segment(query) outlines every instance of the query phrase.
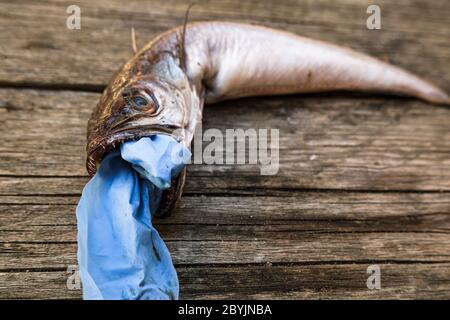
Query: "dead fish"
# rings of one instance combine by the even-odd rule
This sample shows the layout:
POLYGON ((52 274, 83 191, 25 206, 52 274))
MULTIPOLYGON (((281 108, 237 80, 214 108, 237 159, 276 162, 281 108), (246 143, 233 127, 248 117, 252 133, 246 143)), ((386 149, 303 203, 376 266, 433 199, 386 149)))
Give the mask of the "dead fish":
MULTIPOLYGON (((431 103, 450 104, 449 96, 434 85, 404 70, 353 50, 266 27, 226 22, 203 22, 189 24, 172 29, 157 37, 138 52, 112 77, 88 123, 87 168, 90 175, 94 175, 103 155, 126 140, 132 140, 158 133, 169 135, 190 148, 196 126, 201 120, 204 103, 211 103, 235 98, 259 95, 292 94, 343 90, 385 93, 415 97, 431 103)), ((181 195, 185 177, 185 171, 172 182, 172 187, 165 191, 157 216, 162 216, 170 212, 181 195)))

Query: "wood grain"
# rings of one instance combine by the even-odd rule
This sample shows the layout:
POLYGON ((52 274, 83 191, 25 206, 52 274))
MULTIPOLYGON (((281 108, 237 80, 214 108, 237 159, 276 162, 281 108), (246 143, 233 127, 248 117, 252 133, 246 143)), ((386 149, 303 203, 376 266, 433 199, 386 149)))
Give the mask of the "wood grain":
MULTIPOLYGON (((450 289, 450 109, 409 99, 341 93, 316 95, 244 99, 206 107, 203 128, 271 128, 280 129, 280 172, 274 176, 261 176, 259 166, 190 165, 183 199, 171 217, 154 222, 169 247, 179 275, 182 298, 187 299, 337 299, 449 299, 450 289), (367 266, 378 263, 382 273, 382 290, 367 290, 367 266)), ((155 35, 182 22, 186 8, 185 1, 81 0, 82 30, 70 31, 65 25, 67 3, 63 1, 0 0, 0 193, 0 299, 80 299, 81 291, 67 289, 67 266, 76 264, 76 229, 75 208, 88 177, 84 168, 86 122, 111 74, 132 55, 130 28, 136 28, 138 46, 142 46, 155 35)), ((218 1, 199 1, 191 12, 190 21, 226 20, 261 24, 351 47, 413 71, 450 91, 450 4, 447 0, 425 1, 418 0, 376 1, 382 11, 382 31, 367 30, 365 26, 369 1, 349 0, 344 1, 308 0, 256 1, 222 0, 218 1)))
MULTIPOLYGON (((0 29, 4 30, 0 36, 2 47, 2 67, 0 71, 0 82, 7 84, 31 84, 35 86, 56 85, 69 87, 80 86, 92 90, 97 90, 106 84, 112 73, 132 55, 131 28, 135 27, 140 47, 159 33, 182 23, 187 3, 181 0, 168 2, 163 0, 141 1, 102 0, 94 2, 86 0, 76 1, 81 9, 81 30, 67 30, 66 25, 66 2, 51 0, 41 1, 1 1, 2 14, 0 29)), ((382 28, 379 32, 366 29, 367 8, 371 1, 352 0, 348 1, 306 0, 260 1, 221 0, 217 1, 198 1, 190 16, 191 21, 224 20, 261 24, 348 46, 392 62, 432 79, 446 89, 450 89, 450 72, 436 66, 448 66, 450 57, 448 2, 444 0, 428 2, 417 0, 390 1, 384 0, 376 1, 382 11, 382 28)))
MULTIPOLYGON (((367 273, 366 275, 367 264, 325 264, 316 265, 289 265, 285 266, 263 265, 241 266, 237 267, 227 266, 201 266, 177 267, 181 287, 180 298, 185 299, 328 299, 393 299, 398 298, 433 299, 446 299, 449 294, 448 263, 426 264, 379 264, 382 271, 381 290, 369 290, 366 286, 367 273)), ((68 290, 67 285, 68 277, 72 274, 64 270, 57 271, 48 270, 39 272, 16 272, 0 273, 0 297, 34 299, 81 299, 81 290, 68 290)))
MULTIPOLYGON (((154 221, 166 239, 197 239, 227 239, 232 240, 250 238, 294 238, 305 233, 395 232, 432 233, 445 233, 449 231, 450 201, 447 193, 398 193, 312 192, 290 192, 273 196, 184 196, 174 214, 167 218, 154 221)), ((1 196, 0 201, 0 242, 40 242, 75 241, 75 210, 78 197, 31 197, 25 196, 17 197, 1 196)))

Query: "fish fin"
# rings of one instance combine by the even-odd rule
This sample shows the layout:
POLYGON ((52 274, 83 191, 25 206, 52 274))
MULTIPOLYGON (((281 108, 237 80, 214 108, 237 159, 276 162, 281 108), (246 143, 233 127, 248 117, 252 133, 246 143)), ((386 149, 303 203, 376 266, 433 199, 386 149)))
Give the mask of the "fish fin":
POLYGON ((131 30, 131 39, 133 52, 136 53, 138 52, 137 44, 136 39, 136 35, 134 27, 132 27, 131 30))
POLYGON ((184 20, 183 27, 181 30, 181 37, 178 39, 179 57, 181 69, 186 72, 186 62, 185 43, 186 27, 187 27, 189 15, 191 8, 196 4, 194 3, 190 3, 186 10, 184 20))

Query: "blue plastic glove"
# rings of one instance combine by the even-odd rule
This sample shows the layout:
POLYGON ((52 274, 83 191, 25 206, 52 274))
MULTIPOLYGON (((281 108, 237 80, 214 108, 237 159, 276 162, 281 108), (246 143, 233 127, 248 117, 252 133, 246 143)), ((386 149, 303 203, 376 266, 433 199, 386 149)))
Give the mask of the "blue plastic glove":
POLYGON ((189 151, 170 137, 163 135, 156 135, 133 142, 126 142, 121 147, 121 151, 113 151, 104 158, 97 173, 84 188, 77 210, 78 236, 78 259, 84 299, 178 299, 179 290, 177 275, 168 250, 158 233, 152 225, 151 218, 159 206, 162 192, 154 183, 159 187, 166 188, 170 186, 170 180, 180 172, 191 155, 189 151))

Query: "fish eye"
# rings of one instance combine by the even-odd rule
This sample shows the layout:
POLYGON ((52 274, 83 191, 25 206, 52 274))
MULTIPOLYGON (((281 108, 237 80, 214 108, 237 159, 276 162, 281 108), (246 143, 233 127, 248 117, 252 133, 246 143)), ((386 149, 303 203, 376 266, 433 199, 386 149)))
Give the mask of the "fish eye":
POLYGON ((137 96, 135 96, 131 99, 134 105, 136 105, 138 107, 145 107, 149 103, 146 98, 143 97, 139 95, 137 96))
POLYGON ((152 95, 154 94, 149 94, 142 92, 136 92, 134 93, 130 92, 126 92, 123 94, 123 98, 136 109, 143 111, 150 114, 154 114, 157 112, 158 108, 159 107, 156 98, 152 95))

